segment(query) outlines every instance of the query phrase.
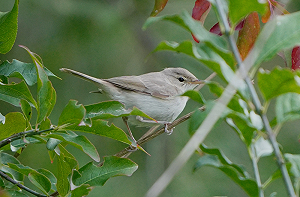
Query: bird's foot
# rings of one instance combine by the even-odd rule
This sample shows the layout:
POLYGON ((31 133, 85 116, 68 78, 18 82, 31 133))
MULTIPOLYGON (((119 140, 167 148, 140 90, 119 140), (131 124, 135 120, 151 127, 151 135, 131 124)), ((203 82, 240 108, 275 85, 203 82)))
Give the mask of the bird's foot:
POLYGON ((171 135, 173 132, 173 128, 175 127, 173 127, 170 129, 168 128, 170 124, 171 123, 165 123, 165 132, 167 135, 171 135))

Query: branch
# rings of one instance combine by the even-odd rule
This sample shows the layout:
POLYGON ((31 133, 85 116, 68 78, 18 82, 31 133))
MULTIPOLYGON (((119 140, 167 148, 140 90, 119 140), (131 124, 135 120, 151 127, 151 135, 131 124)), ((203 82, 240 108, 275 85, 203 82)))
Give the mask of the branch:
POLYGON ((43 130, 41 131, 31 130, 18 133, 14 134, 9 137, 4 139, 1 141, 0 142, 0 149, 4 146, 11 143, 12 142, 16 140, 20 139, 24 136, 28 137, 31 136, 36 135, 40 135, 42 133, 49 131, 54 130, 54 128, 50 128, 50 129, 43 130))
MULTIPOLYGON (((292 184, 290 177, 289 177, 287 169, 283 158, 281 153, 275 136, 273 132, 268 119, 267 118, 266 114, 264 114, 262 110, 262 106, 256 91, 248 75, 245 77, 245 81, 250 91, 250 93, 252 97, 253 103, 258 114, 262 119, 265 129, 268 135, 276 156, 278 165, 279 165, 284 181, 287 190, 289 194, 289 196, 296 196, 292 184)), ((217 6, 218 11, 220 15, 220 17, 225 28, 225 34, 227 37, 229 41, 229 43, 236 60, 237 60, 237 64, 242 70, 246 71, 246 69, 243 63, 239 53, 238 50, 235 40, 232 34, 230 34, 230 27, 223 7, 219 0, 216 0, 217 6)))
POLYGON ((47 197, 47 195, 41 194, 21 184, 16 181, 0 170, 0 176, 7 180, 8 181, 14 184, 15 185, 16 185, 21 189, 23 189, 28 192, 36 196, 43 197, 47 197))

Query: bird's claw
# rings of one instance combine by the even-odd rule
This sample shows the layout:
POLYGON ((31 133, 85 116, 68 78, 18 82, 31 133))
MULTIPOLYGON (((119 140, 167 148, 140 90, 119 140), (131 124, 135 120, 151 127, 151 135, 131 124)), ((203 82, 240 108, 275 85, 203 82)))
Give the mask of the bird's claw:
POLYGON ((170 123, 165 123, 165 132, 167 135, 171 135, 173 133, 173 129, 174 127, 170 129, 168 128, 170 123))

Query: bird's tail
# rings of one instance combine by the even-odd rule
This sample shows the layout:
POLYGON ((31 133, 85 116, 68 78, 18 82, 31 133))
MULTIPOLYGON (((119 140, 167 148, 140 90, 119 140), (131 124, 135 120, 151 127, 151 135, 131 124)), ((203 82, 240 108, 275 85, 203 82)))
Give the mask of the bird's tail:
POLYGON ((67 68, 60 68, 60 71, 71 74, 83 79, 88 81, 91 82, 99 84, 102 84, 103 82, 103 80, 97 78, 81 73, 77 71, 72 70, 67 68))

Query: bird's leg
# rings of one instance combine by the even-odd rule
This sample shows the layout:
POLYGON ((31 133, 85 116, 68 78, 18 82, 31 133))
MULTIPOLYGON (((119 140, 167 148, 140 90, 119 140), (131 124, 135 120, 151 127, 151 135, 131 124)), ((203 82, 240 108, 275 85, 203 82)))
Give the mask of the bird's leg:
POLYGON ((127 128, 128 132, 130 136, 130 137, 134 143, 135 144, 130 145, 130 150, 127 151, 136 151, 137 149, 137 145, 136 141, 137 142, 134 137, 128 124, 128 117, 122 117, 123 121, 125 124, 127 128))
POLYGON ((169 131, 168 127, 171 122, 164 121, 160 121, 148 120, 142 119, 144 118, 140 116, 136 116, 136 119, 142 122, 146 123, 150 123, 163 124, 165 125, 165 132, 167 135, 171 135, 173 131, 173 129, 172 127, 169 131))

